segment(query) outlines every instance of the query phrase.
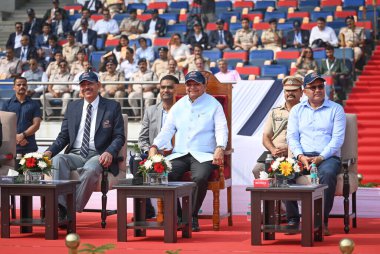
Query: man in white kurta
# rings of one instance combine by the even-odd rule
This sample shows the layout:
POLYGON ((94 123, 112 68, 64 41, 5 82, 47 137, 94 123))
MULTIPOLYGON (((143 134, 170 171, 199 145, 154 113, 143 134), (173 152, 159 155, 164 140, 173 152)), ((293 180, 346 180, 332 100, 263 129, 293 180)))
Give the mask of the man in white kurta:
POLYGON ((199 231, 198 213, 207 192, 208 179, 213 170, 219 165, 223 165, 224 152, 228 139, 228 130, 226 118, 221 104, 212 96, 206 93, 206 78, 199 72, 194 71, 187 74, 185 78, 186 91, 187 95, 174 104, 169 113, 163 127, 150 148, 149 155, 152 156, 158 152, 157 149, 170 141, 175 133, 175 145, 173 149, 173 153, 167 157, 172 163, 173 169, 169 176, 169 181, 179 181, 185 172, 191 171, 193 181, 197 184, 193 192, 192 214, 193 218, 192 225, 193 231, 199 231))

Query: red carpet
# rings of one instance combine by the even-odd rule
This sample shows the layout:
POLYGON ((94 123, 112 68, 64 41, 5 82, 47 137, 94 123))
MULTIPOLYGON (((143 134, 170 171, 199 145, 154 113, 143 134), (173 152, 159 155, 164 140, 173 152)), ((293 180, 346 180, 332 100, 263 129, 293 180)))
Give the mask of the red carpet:
MULTIPOLYGON (((211 220, 200 220, 201 228, 201 232, 193 233, 193 238, 189 239, 182 239, 178 231, 178 242, 174 244, 167 244, 163 243, 163 231, 155 230, 147 231, 147 237, 141 238, 134 238, 132 230, 128 230, 128 237, 130 241, 126 243, 118 243, 116 240, 116 216, 108 217, 107 229, 101 229, 100 226, 99 214, 93 213, 83 213, 78 215, 77 232, 81 238, 81 243, 89 243, 97 246, 108 243, 113 243, 117 246, 115 250, 108 251, 107 254, 118 253, 159 253, 164 254, 166 250, 173 250, 182 249, 181 253, 310 253, 327 254, 340 253, 338 245, 341 239, 347 237, 353 240, 356 245, 354 254, 362 254, 378 253, 377 246, 380 246, 380 219, 358 219, 358 229, 352 229, 350 234, 343 234, 343 223, 342 219, 331 219, 330 224, 330 230, 334 235, 326 237, 324 242, 316 242, 314 247, 300 247, 300 234, 288 236, 278 233, 276 235, 277 240, 267 241, 263 241, 264 246, 250 246, 250 225, 245 216, 234 216, 234 227, 228 227, 226 220, 222 221, 221 227, 221 231, 213 231, 212 228, 211 220)), ((11 253, 14 254, 46 254, 55 254, 68 253, 64 243, 65 231, 59 230, 59 240, 44 240, 44 233, 43 228, 39 227, 34 228, 34 233, 20 235, 18 227, 11 227, 11 239, 0 239, 0 253, 5 254, 11 253)))
POLYGON ((380 149, 380 117, 379 119, 380 105, 379 101, 380 95, 380 73, 379 69, 380 61, 380 46, 378 45, 374 51, 371 59, 364 68, 363 72, 359 77, 346 103, 345 111, 348 113, 353 113, 357 114, 358 118, 358 168, 359 173, 363 174, 363 183, 374 182, 380 183, 380 175, 378 171, 377 160, 378 152, 380 149))

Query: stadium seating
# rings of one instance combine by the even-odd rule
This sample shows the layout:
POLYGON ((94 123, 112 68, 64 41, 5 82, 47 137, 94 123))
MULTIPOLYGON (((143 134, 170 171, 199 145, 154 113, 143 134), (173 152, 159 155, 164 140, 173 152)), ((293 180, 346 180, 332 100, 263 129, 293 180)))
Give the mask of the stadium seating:
POLYGON ((172 1, 169 5, 169 10, 179 10, 184 9, 188 10, 189 8, 189 2, 187 1, 178 1, 176 2, 172 1))
POLYGON ((130 3, 132 4, 128 4, 127 8, 127 12, 128 12, 132 9, 140 10, 145 11, 147 9, 147 5, 144 3, 130 3))
POLYGON ((203 56, 209 58, 211 62, 212 61, 216 61, 222 58, 222 52, 219 50, 204 50, 203 52, 203 56))
POLYGON ((274 56, 274 52, 271 50, 251 50, 249 54, 249 59, 250 61, 256 59, 272 60, 274 56))
POLYGON ((276 4, 276 1, 257 1, 254 7, 254 10, 265 10, 269 7, 271 7, 275 8, 276 4))
POLYGON ((284 65, 264 65, 261 69, 261 77, 272 77, 276 78, 279 74, 283 74, 287 75, 288 71, 286 66, 284 65))
POLYGON ((362 0, 344 0, 343 4, 343 8, 346 9, 357 9, 361 6, 364 6, 364 2, 366 1, 362 0))

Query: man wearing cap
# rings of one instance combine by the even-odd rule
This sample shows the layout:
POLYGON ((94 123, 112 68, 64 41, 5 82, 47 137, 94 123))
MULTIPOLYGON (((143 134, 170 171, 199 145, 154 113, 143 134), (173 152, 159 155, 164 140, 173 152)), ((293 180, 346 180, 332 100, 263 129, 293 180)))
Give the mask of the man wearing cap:
POLYGON ((166 31, 166 23, 165 19, 159 17, 158 15, 158 11, 157 9, 153 9, 151 13, 152 17, 151 19, 147 20, 144 24, 144 33, 140 35, 142 36, 142 37, 151 39, 152 41, 157 37, 162 37, 165 35, 166 31))
POLYGON ((217 30, 210 31, 209 44, 211 48, 216 48, 220 50, 223 50, 228 48, 231 49, 233 48, 233 37, 230 31, 226 30, 224 30, 224 25, 225 21, 222 19, 218 19, 216 22, 217 26, 217 30))
POLYGON ((286 46, 290 48, 303 48, 307 46, 308 46, 309 42, 310 32, 307 30, 301 29, 301 23, 298 19, 293 22, 293 30, 288 33, 287 32, 286 42, 286 46))
POLYGON ((354 58, 355 62, 359 61, 363 54, 363 52, 362 48, 363 48, 366 37, 364 28, 360 27, 356 27, 355 22, 355 20, 353 16, 348 16, 345 20, 347 26, 340 29, 339 35, 340 45, 343 47, 353 48, 354 52, 354 58))
POLYGON ((36 18, 34 9, 30 8, 27 10, 28 20, 29 21, 24 22, 24 33, 27 34, 32 37, 32 38, 33 43, 36 37, 36 35, 42 33, 42 19, 38 18, 36 18))
POLYGON ((130 79, 134 84, 130 84, 128 88, 128 101, 131 106, 135 116, 138 116, 140 113, 139 106, 139 102, 143 96, 145 108, 154 104, 154 94, 153 92, 156 86, 153 84, 144 84, 144 81, 155 81, 159 79, 156 74, 150 70, 147 69, 147 60, 143 58, 138 61, 138 66, 139 70, 137 72, 133 73, 130 79), (137 82, 143 82, 140 84, 137 82))
POLYGON ((72 25, 72 30, 75 32, 77 32, 81 30, 82 19, 85 19, 87 22, 89 30, 90 29, 92 29, 95 24, 95 21, 91 19, 91 14, 90 10, 84 7, 83 7, 81 12, 82 14, 82 16, 76 20, 73 26, 72 25))
POLYGON ((152 65, 151 69, 159 78, 161 75, 161 74, 168 70, 168 48, 166 47, 160 47, 158 50, 159 54, 159 58, 154 61, 152 65))
MULTIPOLYGON (((337 175, 340 171, 341 166, 340 151, 343 144, 345 135, 346 119, 345 113, 342 106, 332 101, 325 97, 325 81, 322 77, 315 73, 310 73, 304 77, 304 94, 309 99, 301 101, 298 105, 294 106, 289 115, 287 134, 287 141, 290 149, 295 158, 302 162, 306 171, 310 170, 310 164, 315 163, 318 168, 319 184, 327 184, 329 188, 325 191, 324 206, 324 213, 325 235, 330 235, 328 228, 328 220, 333 204, 337 180, 337 175)), ((296 201, 286 201, 287 217, 289 225, 297 226, 300 221, 298 206, 296 201)))
POLYGON ((261 40, 263 45, 265 49, 269 49, 274 51, 275 54, 277 51, 281 51, 282 45, 282 41, 283 35, 282 31, 277 29, 277 19, 274 18, 269 20, 269 22, 270 28, 266 30, 262 33, 261 40))
POLYGON ((107 81, 125 81, 125 79, 124 74, 116 70, 117 65, 114 60, 110 60, 105 63, 106 68, 106 72, 102 72, 99 76, 100 81, 103 83, 103 87, 101 90, 101 95, 106 98, 115 98, 115 100, 119 102, 122 107, 123 105, 123 100, 125 96, 125 89, 126 85, 124 83, 118 84, 107 84, 106 80, 107 81))
POLYGON ((249 25, 250 22, 248 18, 243 18, 241 22, 242 26, 242 28, 238 30, 237 31, 235 35, 234 42, 234 48, 237 50, 253 50, 257 48, 258 41, 258 37, 256 31, 250 28, 249 25))
POLYGON ((129 17, 123 19, 121 23, 119 28, 121 33, 129 36, 130 35, 138 35, 144 32, 144 26, 142 21, 137 18, 137 10, 135 9, 131 9, 129 12, 129 17))
POLYGON ((81 19, 81 28, 76 34, 76 41, 82 45, 81 47, 86 50, 91 52, 95 50, 96 50, 97 36, 97 32, 89 28, 89 24, 87 20, 85 19, 81 19))
POLYGON ((192 180, 197 184, 193 191, 192 215, 193 219, 192 224, 193 231, 199 231, 198 213, 207 192, 208 178, 217 165, 223 165, 224 152, 228 139, 228 130, 226 118, 221 104, 213 97, 206 93, 206 80, 202 73, 194 71, 188 73, 185 78, 186 92, 188 94, 176 102, 170 110, 164 125, 158 135, 154 140, 149 150, 149 155, 152 156, 158 153, 158 149, 169 143, 175 134, 175 143, 172 154, 167 157, 171 162, 174 170, 169 174, 169 181, 179 181, 187 170, 192 172, 192 180))
MULTIPOLYGON (((274 157, 287 157, 288 153, 288 145, 286 139, 287 128, 288 122, 289 113, 292 108, 299 103, 302 95, 302 86, 303 82, 301 78, 293 76, 287 76, 282 81, 284 92, 285 103, 280 106, 273 108, 269 114, 264 126, 263 137, 262 141, 264 146, 267 150, 274 157)), ((258 162, 252 171, 256 180, 259 178, 260 171, 265 171, 265 164, 262 162, 258 162)))
MULTIPOLYGON (((124 135, 124 123, 119 103, 99 96, 101 85, 96 74, 92 72, 84 72, 79 79, 81 92, 84 98, 69 103, 67 112, 63 120, 61 130, 53 144, 45 151, 45 155, 52 157, 53 168, 57 171, 53 176, 55 180, 69 180, 71 171, 77 170, 81 182, 77 185, 76 200, 76 211, 82 212, 96 186, 103 169, 108 168, 111 173, 116 176, 119 172, 118 165, 118 154, 124 143, 126 138, 124 135), (65 148, 65 154, 58 154, 65 148)), ((64 197, 60 196, 58 201, 59 203, 60 217, 65 217, 66 213, 66 202, 64 197)))

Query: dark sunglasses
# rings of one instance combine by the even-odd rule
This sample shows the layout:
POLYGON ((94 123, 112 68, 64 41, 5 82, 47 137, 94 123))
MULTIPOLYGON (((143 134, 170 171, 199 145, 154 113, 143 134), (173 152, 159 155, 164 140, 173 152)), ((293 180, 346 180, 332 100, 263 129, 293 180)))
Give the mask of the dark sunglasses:
POLYGON ((316 91, 318 89, 319 90, 323 90, 325 87, 325 85, 324 84, 313 86, 305 87, 305 89, 308 89, 312 91, 316 91))

